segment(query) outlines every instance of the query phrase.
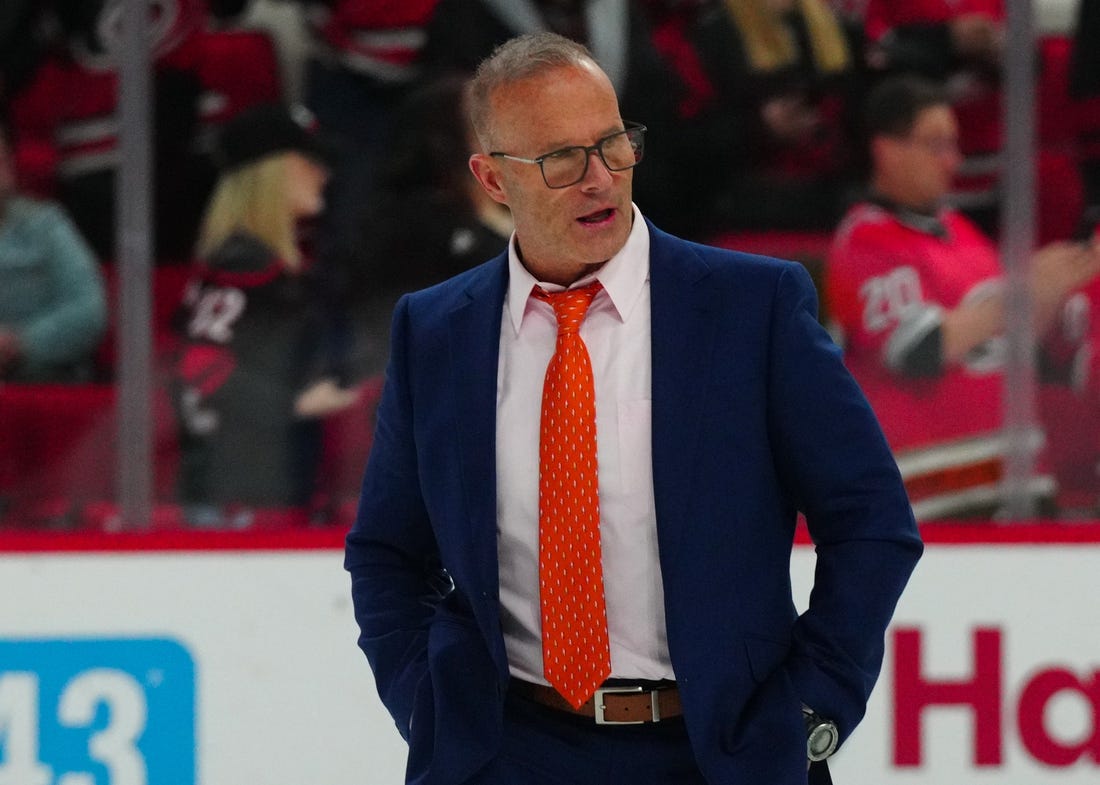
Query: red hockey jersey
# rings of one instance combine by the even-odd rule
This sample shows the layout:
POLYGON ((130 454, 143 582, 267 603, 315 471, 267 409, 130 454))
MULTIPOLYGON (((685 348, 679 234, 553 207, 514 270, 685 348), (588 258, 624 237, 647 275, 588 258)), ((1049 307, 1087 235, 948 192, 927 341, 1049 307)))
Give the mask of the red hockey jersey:
MULTIPOLYGON (((942 365, 936 373, 914 374, 906 361, 941 324, 943 314, 966 302, 989 296, 1003 284, 1002 273, 994 246, 966 217, 949 210, 934 218, 897 212, 866 202, 853 208, 843 221, 830 252, 826 269, 826 293, 835 332, 845 349, 847 363, 877 413, 888 440, 897 457, 918 517, 924 519, 992 511, 997 507, 1005 446, 1001 432, 1004 340, 996 337, 973 350, 961 364, 942 365)), ((1034 477, 1032 491, 1044 498, 1054 493, 1053 479, 1034 477)), ((1037 450, 1043 438, 1038 432, 1032 437, 1037 450)))
POLYGON ((410 82, 417 75, 416 62, 426 42, 426 27, 438 0, 335 0, 329 3, 307 2, 308 12, 307 18, 316 39, 332 53, 348 70, 368 76, 382 83, 400 84, 410 82))

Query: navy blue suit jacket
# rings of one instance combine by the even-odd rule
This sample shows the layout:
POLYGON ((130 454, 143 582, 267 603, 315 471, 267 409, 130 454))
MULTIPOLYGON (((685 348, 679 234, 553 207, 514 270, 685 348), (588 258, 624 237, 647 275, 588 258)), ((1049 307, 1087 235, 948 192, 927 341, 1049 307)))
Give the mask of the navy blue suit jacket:
MULTIPOLYGON (((688 243, 650 227, 651 260, 653 478, 669 647, 695 757, 710 783, 788 785, 807 782, 802 702, 836 720, 845 738, 860 720, 882 663, 884 631, 922 547, 898 471, 867 402, 843 365, 839 351, 816 321, 816 295, 806 270, 796 264, 688 243), (789 564, 798 510, 804 513, 818 553, 815 580, 808 610, 799 617, 792 600, 789 564)), ((346 556, 362 647, 371 663, 380 695, 409 745, 408 783, 460 783, 494 756, 501 736, 503 695, 510 677, 499 619, 495 463, 495 426, 498 346, 508 273, 505 254, 436 287, 404 297, 395 310, 391 356, 356 523, 348 536, 346 556)))

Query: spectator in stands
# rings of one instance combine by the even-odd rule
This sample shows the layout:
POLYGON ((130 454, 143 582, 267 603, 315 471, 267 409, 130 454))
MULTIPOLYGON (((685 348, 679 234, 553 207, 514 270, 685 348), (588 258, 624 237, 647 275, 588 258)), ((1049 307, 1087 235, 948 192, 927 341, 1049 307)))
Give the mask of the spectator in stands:
MULTIPOLYGON (((52 5, 59 40, 25 86, 12 97, 14 123, 20 131, 19 159, 37 192, 56 195, 100 258, 109 261, 115 256, 115 178, 119 163, 118 137, 120 126, 118 111, 119 73, 114 53, 118 46, 117 3, 106 0, 56 0, 52 5)), ((203 182, 194 180, 194 149, 201 84, 195 69, 205 20, 205 0, 173 0, 171 11, 158 15, 150 29, 153 66, 154 179, 156 259, 177 261, 189 255, 205 196, 203 182)))
POLYGON ((1070 89, 1073 96, 1079 100, 1088 102, 1079 119, 1082 137, 1081 141, 1082 155, 1081 166, 1089 203, 1093 205, 1100 205, 1100 48, 1095 44, 1100 38, 1100 3, 1095 0, 1082 0, 1078 8, 1074 37, 1072 68, 1070 78, 1070 89))
MULTIPOLYGON (((219 129, 234 115, 259 103, 276 103, 285 100, 283 80, 274 38, 268 31, 244 25, 243 16, 252 4, 251 0, 205 0, 207 12, 206 22, 190 42, 186 76, 197 88, 197 104, 189 118, 182 106, 172 110, 160 109, 162 115, 184 125, 184 129, 165 129, 163 122, 157 125, 159 144, 172 143, 176 146, 158 157, 157 180, 170 185, 157 193, 157 235, 171 229, 171 239, 157 243, 166 258, 161 261, 189 263, 202 213, 220 173, 212 155, 219 129)), ((176 91, 176 100, 193 100, 176 91)), ((170 84, 161 75, 162 87, 170 84)))
POLYGON ((23 382, 71 382, 87 379, 91 370, 91 358, 106 326, 106 302, 103 282, 92 251, 61 208, 55 204, 33 200, 18 194, 11 145, 12 134, 6 122, 0 122, 0 380, 23 382))
POLYGON ((862 27, 868 0, 828 0, 828 4, 833 11, 844 24, 862 27))
POLYGON ((941 84, 958 119, 960 148, 965 160, 952 186, 951 199, 988 233, 997 230, 999 160, 997 156, 1002 146, 1001 63, 1005 32, 1004 0, 869 0, 865 14, 865 29, 868 41, 868 60, 873 69, 884 74, 917 74, 941 84))
MULTIPOLYGON (((867 100, 866 119, 872 168, 868 198, 851 209, 837 232, 825 270, 828 302, 849 366, 875 408, 907 482, 918 519, 994 513, 1002 501, 1000 483, 1005 445, 1001 437, 1005 312, 1004 282, 996 248, 968 218, 941 205, 961 160, 957 123, 947 96, 937 85, 914 77, 898 77, 881 82, 867 100)), ((1051 329, 1060 321, 1067 297, 1100 273, 1100 244, 1062 241, 1042 248, 1032 257, 1030 281, 1035 333, 1048 338, 1047 357, 1071 360, 1073 347, 1057 346, 1062 331, 1051 329)), ((1050 476, 1032 477, 1028 491, 1040 505, 1055 491, 1050 476)))
POLYGON ((6 104, 10 99, 32 75, 42 55, 45 42, 42 23, 45 12, 43 5, 35 0, 5 0, 0 11, 0 103, 6 104))
POLYGON ((710 167, 722 173, 711 218, 711 229, 792 230, 830 230, 839 218, 850 179, 849 113, 861 86, 849 32, 823 0, 715 0, 699 7, 684 30, 714 91, 715 114, 729 131, 724 146, 707 149, 710 167))
POLYGON ((305 66, 304 101, 340 149, 342 164, 330 184, 319 255, 327 264, 344 264, 353 256, 359 236, 361 211, 375 184, 379 165, 386 157, 385 143, 395 109, 421 77, 421 54, 426 38, 425 30, 437 0, 297 0, 303 5, 313 47, 305 66))
POLYGON ((362 303, 354 310, 369 326, 359 345, 375 358, 367 360, 369 372, 382 371, 392 307, 399 295, 440 282, 503 251, 513 228, 509 209, 489 198, 468 169, 468 160, 476 143, 464 109, 465 77, 443 77, 414 91, 396 112, 387 157, 381 169, 378 189, 364 213, 363 253, 354 270, 354 284, 348 288, 362 303))
MULTIPOLYGON (((932 78, 946 79, 964 69, 985 72, 985 76, 997 78, 1004 41, 1004 0, 868 0, 863 19, 872 44, 871 55, 878 66, 893 70, 918 71, 932 78)), ((949 92, 949 99, 957 96, 949 92)))
POLYGON ((683 127, 675 110, 685 92, 683 81, 658 54, 647 14, 642 13, 638 0, 440 0, 427 29, 428 37, 421 57, 426 77, 433 78, 456 72, 468 74, 499 45, 516 35, 541 31, 553 31, 588 46, 603 65, 618 92, 624 118, 646 124, 649 143, 645 170, 637 172, 634 183, 635 199, 648 216, 672 232, 691 233, 697 224, 698 185, 682 164, 700 149, 691 127, 683 127))
POLYGON ((297 225, 321 212, 328 173, 326 151, 314 128, 312 116, 302 107, 263 105, 244 111, 225 126, 220 147, 223 171, 205 214, 197 250, 197 271, 185 299, 187 345, 178 367, 177 403, 181 426, 181 497, 193 525, 234 526, 248 524, 248 513, 234 512, 236 506, 255 507, 301 506, 309 504, 320 445, 320 418, 354 403, 356 391, 347 388, 324 349, 324 306, 315 291, 316 277, 297 240, 297 225))

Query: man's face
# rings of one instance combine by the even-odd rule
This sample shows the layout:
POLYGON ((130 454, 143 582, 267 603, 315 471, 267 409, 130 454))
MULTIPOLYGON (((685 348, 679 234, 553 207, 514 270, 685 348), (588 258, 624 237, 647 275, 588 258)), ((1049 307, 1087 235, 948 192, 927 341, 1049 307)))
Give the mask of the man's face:
MULTIPOLYGON (((595 153, 591 153, 583 180, 559 190, 547 187, 538 165, 476 154, 470 165, 491 197, 510 207, 524 264, 540 280, 569 284, 622 249, 630 232, 633 214, 631 205, 632 171, 610 172, 595 153)), ((493 150, 533 159, 569 146, 588 146, 624 128, 613 87, 607 77, 593 64, 562 67, 499 89, 492 97, 490 125, 493 150)))
POLYGON ((324 208, 324 189, 329 177, 329 170, 317 161, 298 152, 290 152, 285 155, 287 171, 285 182, 287 190, 287 203, 292 214, 297 219, 317 216, 324 208))
POLYGON ((923 209, 936 206, 949 192, 962 159, 958 146, 958 129, 954 113, 947 105, 927 107, 918 114, 910 133, 903 137, 881 139, 878 161, 879 174, 892 183, 893 197, 907 206, 923 209))

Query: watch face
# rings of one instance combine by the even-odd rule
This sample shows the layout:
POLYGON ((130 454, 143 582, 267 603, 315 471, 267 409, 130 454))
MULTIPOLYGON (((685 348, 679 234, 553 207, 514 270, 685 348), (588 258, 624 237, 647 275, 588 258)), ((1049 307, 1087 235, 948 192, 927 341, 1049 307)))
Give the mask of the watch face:
POLYGON ((808 751, 810 759, 815 761, 824 760, 834 751, 836 744, 836 734, 831 724, 823 724, 817 726, 808 738, 808 751))

